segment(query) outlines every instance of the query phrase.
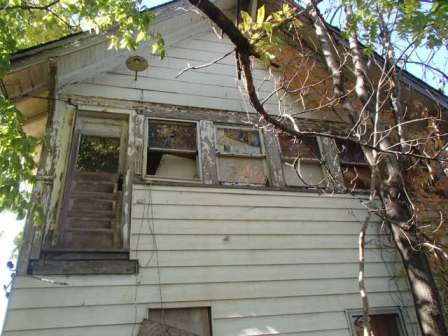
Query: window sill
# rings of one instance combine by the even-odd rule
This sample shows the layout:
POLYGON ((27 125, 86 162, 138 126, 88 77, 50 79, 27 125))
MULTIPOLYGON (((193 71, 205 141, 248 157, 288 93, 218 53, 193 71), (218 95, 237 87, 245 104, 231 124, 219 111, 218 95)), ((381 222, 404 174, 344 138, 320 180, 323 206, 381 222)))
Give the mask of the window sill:
POLYGON ((172 186, 192 187, 211 188, 234 189, 247 189, 252 190, 275 191, 300 192, 306 193, 335 194, 358 196, 365 198, 370 194, 370 190, 360 189, 342 191, 334 190, 328 190, 323 187, 292 186, 276 187, 262 185, 248 184, 225 184, 221 183, 217 184, 206 184, 201 181, 196 183, 186 182, 182 182, 170 180, 163 181, 159 180, 150 180, 139 178, 134 179, 134 185, 149 185, 172 186))
POLYGON ((138 262, 135 260, 129 260, 129 252, 97 252, 49 250, 41 252, 41 259, 30 261, 28 273, 34 275, 77 275, 122 274, 133 274, 138 273, 138 262))

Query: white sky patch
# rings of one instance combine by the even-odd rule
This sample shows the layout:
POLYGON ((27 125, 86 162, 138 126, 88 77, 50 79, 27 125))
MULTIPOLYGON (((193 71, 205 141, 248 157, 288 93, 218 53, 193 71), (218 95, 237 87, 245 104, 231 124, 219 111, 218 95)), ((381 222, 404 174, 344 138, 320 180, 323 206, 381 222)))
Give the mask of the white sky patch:
POLYGON ((14 248, 14 239, 19 233, 22 230, 24 221, 17 221, 15 215, 10 213, 0 213, 0 331, 2 330, 6 309, 8 301, 3 290, 3 285, 7 285, 11 281, 10 273, 6 265, 7 261, 11 260, 11 255, 14 248))

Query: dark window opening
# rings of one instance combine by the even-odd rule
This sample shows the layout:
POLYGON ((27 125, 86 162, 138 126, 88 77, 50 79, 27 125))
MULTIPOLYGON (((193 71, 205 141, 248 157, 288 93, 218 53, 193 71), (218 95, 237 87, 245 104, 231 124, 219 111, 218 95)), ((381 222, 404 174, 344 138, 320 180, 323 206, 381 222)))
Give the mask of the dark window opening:
POLYGON ((360 145, 347 140, 336 139, 336 144, 338 149, 345 186, 351 190, 358 189, 369 189, 371 180, 371 171, 364 154, 360 145))
MULTIPOLYGON (((404 336, 400 322, 398 313, 390 313, 388 314, 378 314, 370 315, 370 322, 371 332, 376 336, 404 336)), ((362 315, 353 315, 352 318, 354 336, 363 336, 363 319, 362 315)))
POLYGON ((179 122, 173 122, 154 120, 149 120, 148 125, 148 142, 146 166, 146 174, 152 176, 166 178, 194 180, 199 178, 196 127, 195 123, 179 122))

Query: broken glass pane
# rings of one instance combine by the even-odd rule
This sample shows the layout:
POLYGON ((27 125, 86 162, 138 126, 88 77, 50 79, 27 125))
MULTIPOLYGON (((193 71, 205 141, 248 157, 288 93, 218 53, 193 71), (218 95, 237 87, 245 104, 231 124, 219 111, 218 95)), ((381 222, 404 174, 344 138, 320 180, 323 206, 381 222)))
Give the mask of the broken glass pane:
POLYGON ((97 136, 81 135, 77 159, 76 163, 76 167, 78 170, 92 172, 101 172, 116 173, 118 172, 120 148, 120 138, 112 137, 103 137, 97 136))
POLYGON ((260 137, 259 136, 259 132, 255 130, 231 129, 229 128, 217 128, 217 136, 218 148, 221 153, 238 154, 248 155, 257 154, 262 154, 260 137))
POLYGON ((305 158, 320 159, 320 153, 316 137, 294 137, 284 133, 279 134, 279 139, 282 155, 285 157, 297 158, 295 157, 305 158))
POLYGON ((340 158, 342 162, 354 162, 365 163, 366 161, 364 154, 360 145, 357 144, 347 140, 343 140, 337 139, 336 142, 338 149, 340 153, 340 158))
POLYGON ((194 124, 184 123, 171 123, 149 120, 148 145, 152 148, 159 148, 183 150, 196 150, 196 128, 194 124))
POLYGON ((255 184, 266 185, 267 181, 264 164, 264 159, 254 158, 242 158, 220 157, 219 160, 219 177, 221 182, 235 183, 250 184, 255 184))
POLYGON ((161 177, 187 179, 195 179, 199 178, 196 160, 196 153, 167 153, 159 151, 153 151, 149 150, 147 160, 147 174, 161 177))
POLYGON ((346 187, 350 189, 370 189, 370 182, 371 172, 369 166, 342 165, 342 170, 346 187))

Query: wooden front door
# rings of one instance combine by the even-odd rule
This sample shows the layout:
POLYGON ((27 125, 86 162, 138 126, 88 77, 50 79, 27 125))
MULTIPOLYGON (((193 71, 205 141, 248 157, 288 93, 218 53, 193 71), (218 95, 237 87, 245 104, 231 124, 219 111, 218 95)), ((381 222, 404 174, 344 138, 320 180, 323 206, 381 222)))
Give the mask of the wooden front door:
POLYGON ((64 201, 61 213, 61 229, 59 239, 60 248, 80 250, 103 250, 118 249, 122 247, 122 199, 123 181, 127 143, 127 122, 123 120, 114 120, 99 118, 79 117, 76 123, 65 189, 64 201))

